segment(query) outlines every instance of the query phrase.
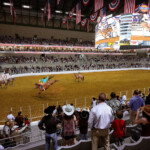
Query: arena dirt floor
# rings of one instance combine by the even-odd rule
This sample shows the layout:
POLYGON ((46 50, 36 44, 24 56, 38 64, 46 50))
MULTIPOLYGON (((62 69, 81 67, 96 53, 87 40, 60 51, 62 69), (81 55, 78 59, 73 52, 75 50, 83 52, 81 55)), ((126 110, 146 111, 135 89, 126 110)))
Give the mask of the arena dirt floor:
POLYGON ((13 85, 10 85, 6 88, 0 88, 0 111, 1 109, 0 119, 1 123, 6 120, 6 117, 12 107, 14 116, 16 116, 18 111, 22 111, 24 115, 28 115, 29 118, 32 118, 32 121, 40 118, 40 116, 44 115, 43 110, 49 105, 58 105, 58 104, 62 105, 65 103, 73 103, 77 107, 90 107, 93 96, 97 98, 99 93, 102 92, 106 93, 108 97, 112 91, 116 92, 119 96, 127 91, 127 95, 128 99, 130 98, 134 89, 141 89, 144 93, 144 87, 146 95, 148 91, 148 87, 150 87, 150 71, 142 70, 137 70, 135 71, 125 71, 109 72, 87 73, 83 73, 85 78, 84 82, 80 81, 80 82, 75 81, 73 74, 69 74, 55 75, 52 80, 60 80, 46 90, 42 93, 40 97, 38 95, 39 90, 34 88, 36 83, 45 76, 38 76, 22 77, 16 78, 13 85))

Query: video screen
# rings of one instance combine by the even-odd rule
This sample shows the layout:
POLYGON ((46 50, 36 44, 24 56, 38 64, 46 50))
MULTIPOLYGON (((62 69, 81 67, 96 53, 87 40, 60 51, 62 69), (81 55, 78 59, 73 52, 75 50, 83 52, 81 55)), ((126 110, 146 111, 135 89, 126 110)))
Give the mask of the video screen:
POLYGON ((135 14, 130 14, 120 15, 112 17, 105 17, 96 25, 95 30, 95 48, 101 49, 105 49, 116 50, 120 49, 120 47, 125 45, 129 46, 131 45, 150 46, 150 14, 133 13, 135 14))

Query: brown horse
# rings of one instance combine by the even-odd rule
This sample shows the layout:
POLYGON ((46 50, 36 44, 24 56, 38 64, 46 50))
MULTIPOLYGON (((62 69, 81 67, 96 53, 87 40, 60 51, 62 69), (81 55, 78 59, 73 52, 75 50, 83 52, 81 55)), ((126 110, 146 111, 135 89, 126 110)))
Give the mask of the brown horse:
POLYGON ((75 81, 78 80, 78 83, 80 78, 83 82, 84 80, 84 76, 79 73, 74 73, 75 81))
POLYGON ((44 84, 43 85, 36 83, 35 85, 35 89, 39 88, 39 90, 40 90, 38 94, 40 95, 42 92, 46 90, 52 85, 59 80, 55 80, 53 81, 48 81, 44 84))

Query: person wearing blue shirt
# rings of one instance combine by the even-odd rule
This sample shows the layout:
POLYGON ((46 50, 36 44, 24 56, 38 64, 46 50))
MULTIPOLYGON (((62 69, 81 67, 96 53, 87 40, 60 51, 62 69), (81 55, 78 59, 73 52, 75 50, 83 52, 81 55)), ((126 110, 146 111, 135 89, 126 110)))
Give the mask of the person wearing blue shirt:
POLYGON ((139 91, 137 90, 135 90, 133 94, 133 97, 131 98, 129 103, 128 104, 129 107, 131 108, 130 113, 130 123, 133 124, 136 116, 137 110, 141 108, 140 107, 144 106, 145 105, 144 101, 139 95, 139 91))
POLYGON ((47 75, 47 78, 44 77, 43 79, 39 80, 41 87, 42 88, 43 88, 45 92, 45 88, 43 86, 47 81, 49 79, 47 75))

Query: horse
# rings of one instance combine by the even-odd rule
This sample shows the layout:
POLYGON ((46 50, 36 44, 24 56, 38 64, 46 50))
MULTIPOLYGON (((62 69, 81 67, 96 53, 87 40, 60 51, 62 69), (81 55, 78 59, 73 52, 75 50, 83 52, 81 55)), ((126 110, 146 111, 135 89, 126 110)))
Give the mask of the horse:
POLYGON ((38 89, 40 90, 38 94, 39 96, 42 92, 46 90, 52 85, 56 82, 60 81, 59 80, 56 80, 52 81, 48 81, 44 84, 43 85, 36 83, 35 85, 35 89, 40 88, 38 89))
POLYGON ((9 81, 9 85, 13 85, 15 78, 10 78, 8 79, 9 81))
POLYGON ((80 78, 83 82, 84 80, 84 76, 78 73, 74 73, 75 79, 75 81, 78 80, 78 83, 80 78))

